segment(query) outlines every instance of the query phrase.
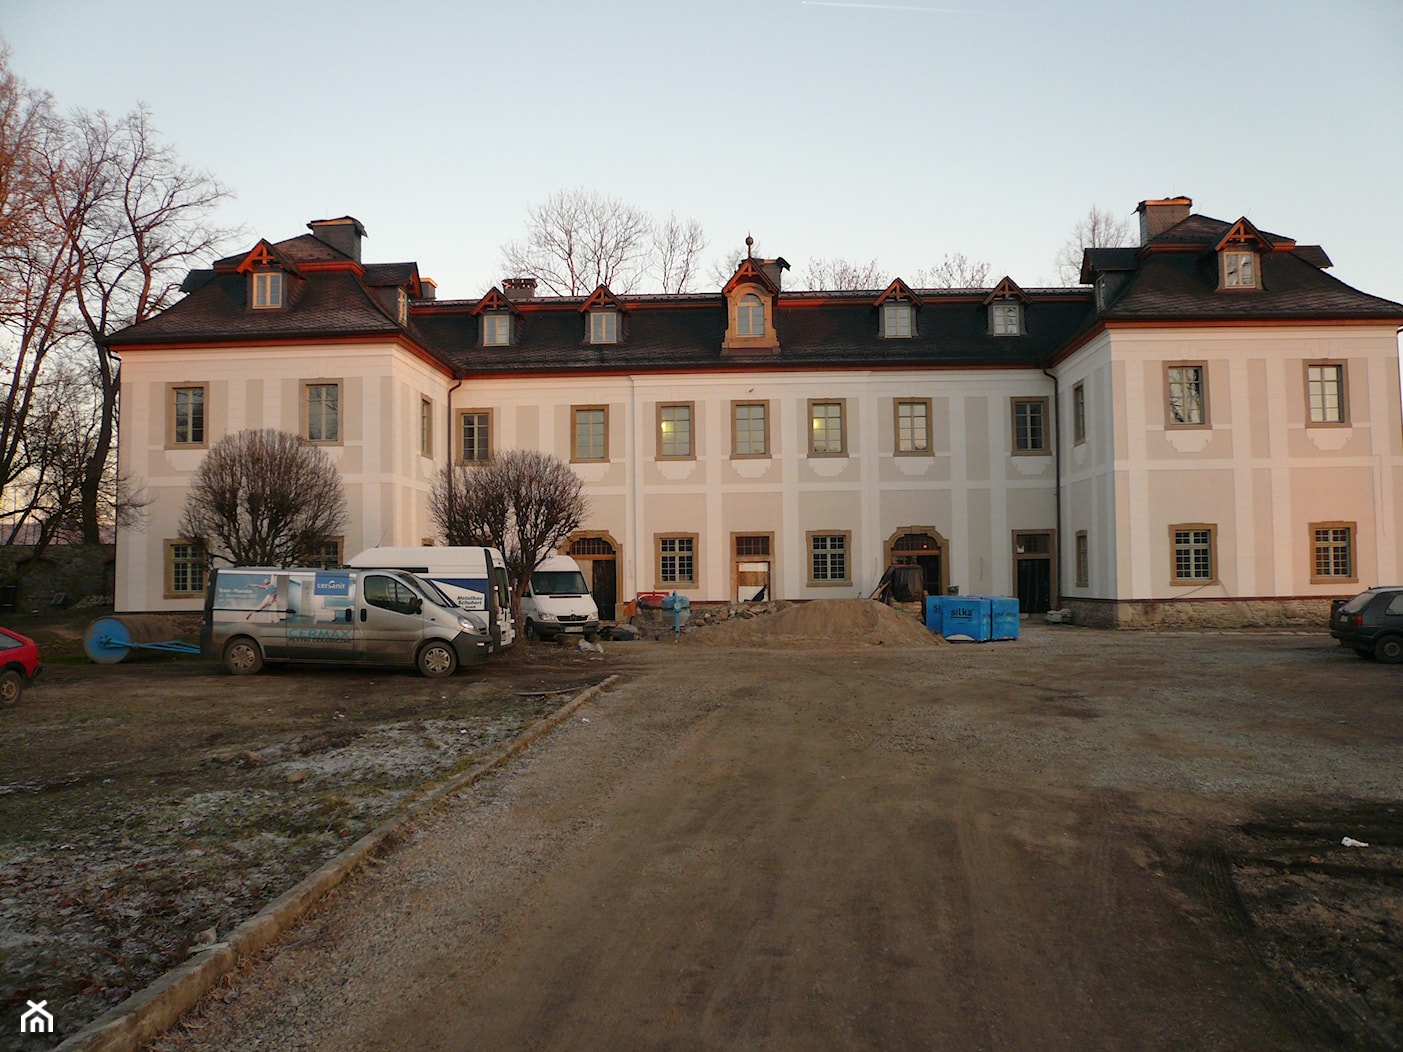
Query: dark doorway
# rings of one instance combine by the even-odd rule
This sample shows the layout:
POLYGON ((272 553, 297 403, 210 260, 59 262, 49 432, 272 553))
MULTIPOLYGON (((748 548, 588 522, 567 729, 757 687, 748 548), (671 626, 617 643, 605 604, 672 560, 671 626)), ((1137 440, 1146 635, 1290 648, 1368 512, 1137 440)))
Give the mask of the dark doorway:
POLYGON ((615 546, 607 536, 592 534, 578 537, 569 545, 568 554, 579 562, 602 620, 607 621, 615 620, 617 604, 617 559, 615 546))
POLYGON ((591 591, 602 619, 612 620, 617 601, 615 561, 611 559, 594 559, 593 564, 591 591))
POLYGON ((1051 608, 1051 561, 1047 559, 1022 559, 1017 561, 1017 592, 1020 613, 1045 613, 1051 608))

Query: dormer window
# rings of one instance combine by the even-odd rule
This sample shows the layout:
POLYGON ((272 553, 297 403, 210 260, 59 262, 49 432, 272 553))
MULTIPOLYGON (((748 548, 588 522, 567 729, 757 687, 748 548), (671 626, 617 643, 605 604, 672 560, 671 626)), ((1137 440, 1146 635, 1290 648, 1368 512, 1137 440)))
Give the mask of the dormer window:
POLYGON ((1023 331, 1022 303, 1017 301, 997 302, 990 305, 990 332, 997 336, 1014 336, 1021 335, 1023 331))
POLYGON ((482 314, 482 345, 487 346, 506 346, 511 344, 511 315, 507 312, 493 312, 482 314))
POLYGON ((1222 288, 1257 288, 1257 256, 1255 252, 1235 251, 1225 251, 1221 253, 1222 265, 1222 288))
POLYGON ((407 324, 408 318, 408 293, 402 288, 398 290, 397 303, 397 315, 398 323, 402 326, 407 324))
POLYGON ((589 312, 589 343, 594 344, 613 344, 618 342, 618 311, 610 309, 603 310, 593 310, 589 312))
POLYGON ((913 308, 911 303, 901 301, 883 303, 882 310, 882 337, 889 339, 910 338, 913 334, 913 308))
POLYGON ((765 313, 763 301, 756 294, 747 294, 740 299, 736 307, 737 336, 765 336, 765 313))
POLYGON ((254 309, 281 309, 284 303, 284 275, 278 271, 264 271, 251 274, 252 294, 251 301, 254 309))

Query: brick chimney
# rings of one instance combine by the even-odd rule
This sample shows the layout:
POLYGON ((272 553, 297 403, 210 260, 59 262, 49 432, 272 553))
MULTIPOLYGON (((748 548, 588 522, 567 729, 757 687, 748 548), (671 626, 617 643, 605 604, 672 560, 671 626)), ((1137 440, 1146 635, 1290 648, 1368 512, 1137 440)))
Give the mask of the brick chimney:
POLYGON ((1137 208, 1140 218, 1140 245, 1145 245, 1152 239, 1190 216, 1193 201, 1187 197, 1176 197, 1167 199, 1150 199, 1139 202, 1137 208))
POLYGON ((355 217, 346 216, 335 219, 315 220, 306 225, 318 239, 346 254, 357 262, 361 262, 361 240, 368 235, 362 224, 355 217))
POLYGON ((503 293, 508 300, 517 301, 531 300, 535 298, 537 283, 535 277, 514 277, 504 279, 502 285, 503 293))

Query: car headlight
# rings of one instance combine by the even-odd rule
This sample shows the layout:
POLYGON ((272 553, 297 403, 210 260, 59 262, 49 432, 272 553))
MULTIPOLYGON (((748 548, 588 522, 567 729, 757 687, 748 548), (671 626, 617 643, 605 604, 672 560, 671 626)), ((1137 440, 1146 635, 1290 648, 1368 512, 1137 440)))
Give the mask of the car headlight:
POLYGON ((553 622, 557 621, 556 615, 544 611, 540 613, 540 620, 544 621, 553 622))
POLYGON ((458 620, 459 625, 463 630, 473 632, 479 634, 486 634, 487 630, 487 626, 484 622, 468 614, 467 616, 460 616, 458 620))

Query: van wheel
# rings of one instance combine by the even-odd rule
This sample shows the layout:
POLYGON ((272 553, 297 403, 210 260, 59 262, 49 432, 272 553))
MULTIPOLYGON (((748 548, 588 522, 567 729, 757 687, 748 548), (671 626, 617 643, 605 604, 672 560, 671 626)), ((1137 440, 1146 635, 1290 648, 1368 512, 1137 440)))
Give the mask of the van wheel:
POLYGON ((420 650, 417 659, 417 666, 422 675, 429 678, 440 678, 450 676, 457 670, 457 657, 451 646, 443 642, 431 641, 420 650))
POLYGON ((523 633, 525 639, 529 641, 536 641, 539 637, 534 622, 530 620, 526 620, 523 633))
POLYGON ((23 675, 15 669, 9 669, 0 675, 0 706, 8 707, 16 704, 22 695, 25 683, 23 675))
POLYGON ((1375 655, 1378 660, 1384 663, 1391 664, 1403 663, 1403 637, 1389 636, 1378 640, 1375 646, 1375 655))
POLYGON ((263 656, 257 643, 249 637, 236 637, 227 644, 223 653, 223 663, 227 671, 233 675, 250 675, 259 672, 263 665, 263 656))

